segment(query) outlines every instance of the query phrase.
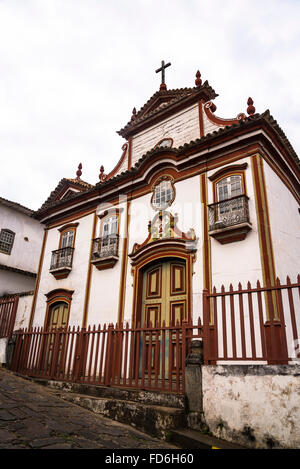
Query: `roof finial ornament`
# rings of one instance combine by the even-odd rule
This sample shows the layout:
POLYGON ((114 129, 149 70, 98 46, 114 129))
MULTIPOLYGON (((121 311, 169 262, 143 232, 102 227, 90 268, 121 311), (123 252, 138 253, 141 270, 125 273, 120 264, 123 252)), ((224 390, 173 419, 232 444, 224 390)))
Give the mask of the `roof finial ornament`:
POLYGON ((132 119, 133 121, 136 117, 136 108, 134 107, 132 111, 131 121, 132 119))
POLYGON ((156 73, 161 72, 162 72, 161 83, 160 87, 160 91, 164 91, 167 90, 167 87, 165 83, 165 69, 171 65, 171 63, 170 62, 166 64, 165 63, 164 61, 161 61, 161 67, 159 68, 155 71, 156 73))
POLYGON ((76 173, 77 178, 76 178, 77 180, 80 179, 81 174, 82 176, 82 170, 81 172, 82 166, 81 162, 78 166, 78 169, 76 173))
POLYGON ((254 108, 253 103, 254 103, 251 97, 249 97, 247 103, 248 107, 247 108, 247 114, 248 112, 249 116, 252 116, 255 112, 255 106, 254 108))
POLYGON ((104 182, 106 179, 107 175, 105 174, 104 173, 104 167, 105 166, 101 165, 100 170, 99 178, 101 182, 104 182))
POLYGON ((199 70, 196 72, 196 76, 195 74, 196 78, 195 83, 196 87, 200 87, 202 83, 200 71, 199 70))

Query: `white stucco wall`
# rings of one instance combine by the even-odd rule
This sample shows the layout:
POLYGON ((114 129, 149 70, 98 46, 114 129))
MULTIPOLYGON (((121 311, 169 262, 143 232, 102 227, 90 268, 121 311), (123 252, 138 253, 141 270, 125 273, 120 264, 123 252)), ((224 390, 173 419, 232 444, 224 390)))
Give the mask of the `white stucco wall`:
POLYGON ((282 365, 278 366, 272 365, 265 366, 259 365, 257 366, 202 366, 202 372, 203 408, 205 420, 211 431, 215 436, 242 444, 252 448, 300 448, 300 365, 282 365))
POLYGON ((300 272, 300 223, 299 204, 286 186, 270 166, 264 160, 264 171, 267 190, 267 197, 269 209, 269 217, 270 221, 276 274, 280 279, 284 284, 288 274, 292 281, 296 281, 297 276, 300 272))
POLYGON ((7 347, 8 338, 0 338, 0 367, 1 365, 6 363, 6 345, 7 347))
MULTIPOLYGON (((92 266, 91 280, 88 315, 87 322, 90 325, 103 326, 104 324, 115 323, 118 321, 119 300, 119 295, 121 276, 122 263, 124 254, 123 249, 123 244, 126 227, 126 201, 113 207, 115 209, 119 209, 121 210, 119 218, 119 259, 113 267, 103 270, 98 270, 96 266, 92 266)), ((101 219, 98 219, 96 228, 97 232, 96 237, 100 236, 101 219)))
POLYGON ((33 290, 35 286, 35 278, 10 271, 0 269, 0 296, 8 295, 33 290))
MULTIPOLYGON (((219 292, 222 283, 227 290, 231 282, 235 288, 241 281, 243 288, 247 287, 248 280, 255 287, 257 280, 262 281, 262 269, 260 253, 255 198, 250 158, 238 160, 238 164, 247 163, 248 165, 245 171, 246 188, 248 197, 249 213, 250 221, 252 228, 244 240, 223 245, 218 241, 210 236, 211 252, 212 286, 215 286, 219 292)), ((208 181, 208 204, 214 203, 213 196, 213 182, 208 181)), ((208 171, 208 177, 212 175, 216 170, 208 171)))
POLYGON ((43 326, 45 317, 46 307, 46 299, 45 295, 51 291, 58 288, 62 288, 74 291, 71 304, 70 312, 69 325, 82 326, 82 321, 88 268, 92 233, 93 219, 94 215, 90 214, 77 220, 79 224, 76 231, 72 269, 67 278, 58 280, 49 272, 52 251, 58 249, 60 236, 59 230, 60 226, 53 228, 49 230, 46 244, 39 289, 37 297, 33 326, 43 326))
POLYGON ((25 328, 29 326, 29 322, 31 309, 33 298, 33 291, 32 293, 27 295, 21 296, 19 298, 18 306, 16 316, 14 328, 14 330, 17 330, 21 328, 25 328))
POLYGON ((150 150, 163 138, 173 138, 173 147, 176 148, 200 137, 199 116, 198 105, 197 103, 175 114, 171 117, 162 121, 156 125, 150 127, 133 137, 132 146, 132 165, 134 166, 138 159, 142 157, 146 152, 150 150))
MULTIPOLYGON (((198 239, 197 248, 196 260, 193 266, 192 289, 192 313, 197 319, 201 314, 202 306, 202 284, 203 280, 202 257, 202 205, 200 201, 200 179, 198 175, 185 180, 175 183, 176 197, 173 203, 167 210, 173 215, 177 214, 178 218, 177 226, 180 231, 187 233, 192 227, 198 239)), ((142 244, 148 236, 148 222, 153 219, 157 212, 151 206, 151 193, 132 201, 130 213, 129 246, 128 252, 131 253, 135 243, 142 244)), ((131 274, 131 262, 128 258, 125 305, 125 320, 130 321, 132 316, 133 292, 133 278, 131 274)))
POLYGON ((40 254, 42 243, 44 228, 39 222, 28 216, 23 214, 18 211, 0 204, 0 229, 9 229, 15 233, 14 244, 10 255, 5 254, 0 252, 0 264, 34 273, 36 273, 38 268, 40 254), (23 238, 28 238, 28 241, 27 241, 23 238))

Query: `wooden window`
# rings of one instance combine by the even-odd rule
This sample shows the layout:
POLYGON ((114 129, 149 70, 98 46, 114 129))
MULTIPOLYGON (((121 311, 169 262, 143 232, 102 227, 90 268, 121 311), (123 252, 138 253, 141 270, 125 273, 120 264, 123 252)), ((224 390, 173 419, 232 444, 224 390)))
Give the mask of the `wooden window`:
POLYGON ((119 219, 119 215, 108 215, 102 220, 100 236, 101 240, 101 245, 100 247, 102 256, 104 253, 108 254, 117 255, 118 243, 119 219))
POLYGON ((0 236, 0 252, 10 255, 13 245, 14 241, 15 233, 10 230, 6 229, 1 229, 0 236))
POLYGON ((221 214, 225 213, 231 210, 239 210, 242 206, 242 199, 237 196, 243 195, 243 186, 242 175, 231 175, 224 178, 216 184, 217 198, 217 202, 221 202, 237 197, 237 199, 233 200, 231 204, 220 204, 219 209, 221 214))

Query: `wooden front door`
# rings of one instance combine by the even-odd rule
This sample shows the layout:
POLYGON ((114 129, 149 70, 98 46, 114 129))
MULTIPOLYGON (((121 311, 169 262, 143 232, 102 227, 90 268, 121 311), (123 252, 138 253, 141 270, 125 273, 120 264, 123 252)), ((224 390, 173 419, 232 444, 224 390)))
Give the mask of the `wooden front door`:
POLYGON ((187 318, 187 292, 186 267, 184 261, 176 260, 170 260, 165 262, 161 262, 153 265, 144 271, 143 280, 142 315, 141 320, 142 324, 149 324, 150 320, 153 326, 157 324, 162 325, 164 320, 166 326, 175 325, 178 320, 181 325, 183 319, 187 318))
POLYGON ((49 375, 57 378, 63 370, 64 364, 65 347, 66 335, 59 333, 59 330, 66 329, 68 324, 69 305, 64 302, 57 302, 52 305, 49 310, 47 324, 48 335, 46 337, 46 346, 45 351, 46 361, 46 365, 49 375))
POLYGON ((52 330, 54 328, 64 328, 67 326, 68 322, 68 310, 69 308, 67 303, 63 302, 53 303, 49 312, 48 323, 48 330, 52 330))
MULTIPOLYGON (((145 270, 143 276, 143 287, 141 321, 141 326, 161 327, 165 325, 166 328, 182 324, 183 320, 187 318, 187 289, 186 266, 185 261, 174 259, 154 264, 145 270)), ((166 329, 163 340, 162 333, 159 329, 156 332, 150 332, 145 334, 146 345, 145 350, 145 357, 143 357, 142 350, 142 342, 140 345, 140 377, 142 372, 142 358, 144 358, 144 363, 151 363, 151 373, 158 371, 159 377, 162 378, 162 357, 164 357, 164 363, 163 368, 165 372, 165 377, 170 378, 172 374, 182 367, 182 363, 177 360, 177 356, 181 358, 181 333, 180 335, 180 341, 175 329, 166 329)), ((149 376, 149 365, 144 373, 149 376)))

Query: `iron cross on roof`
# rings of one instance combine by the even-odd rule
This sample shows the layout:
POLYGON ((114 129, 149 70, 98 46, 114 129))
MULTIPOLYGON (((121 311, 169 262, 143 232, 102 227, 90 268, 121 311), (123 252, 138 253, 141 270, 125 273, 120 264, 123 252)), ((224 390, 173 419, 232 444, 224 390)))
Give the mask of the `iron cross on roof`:
POLYGON ((165 80, 165 69, 172 64, 170 62, 166 64, 165 63, 163 60, 161 63, 161 67, 156 70, 156 73, 161 72, 162 72, 161 82, 160 89, 166 89, 165 80))

